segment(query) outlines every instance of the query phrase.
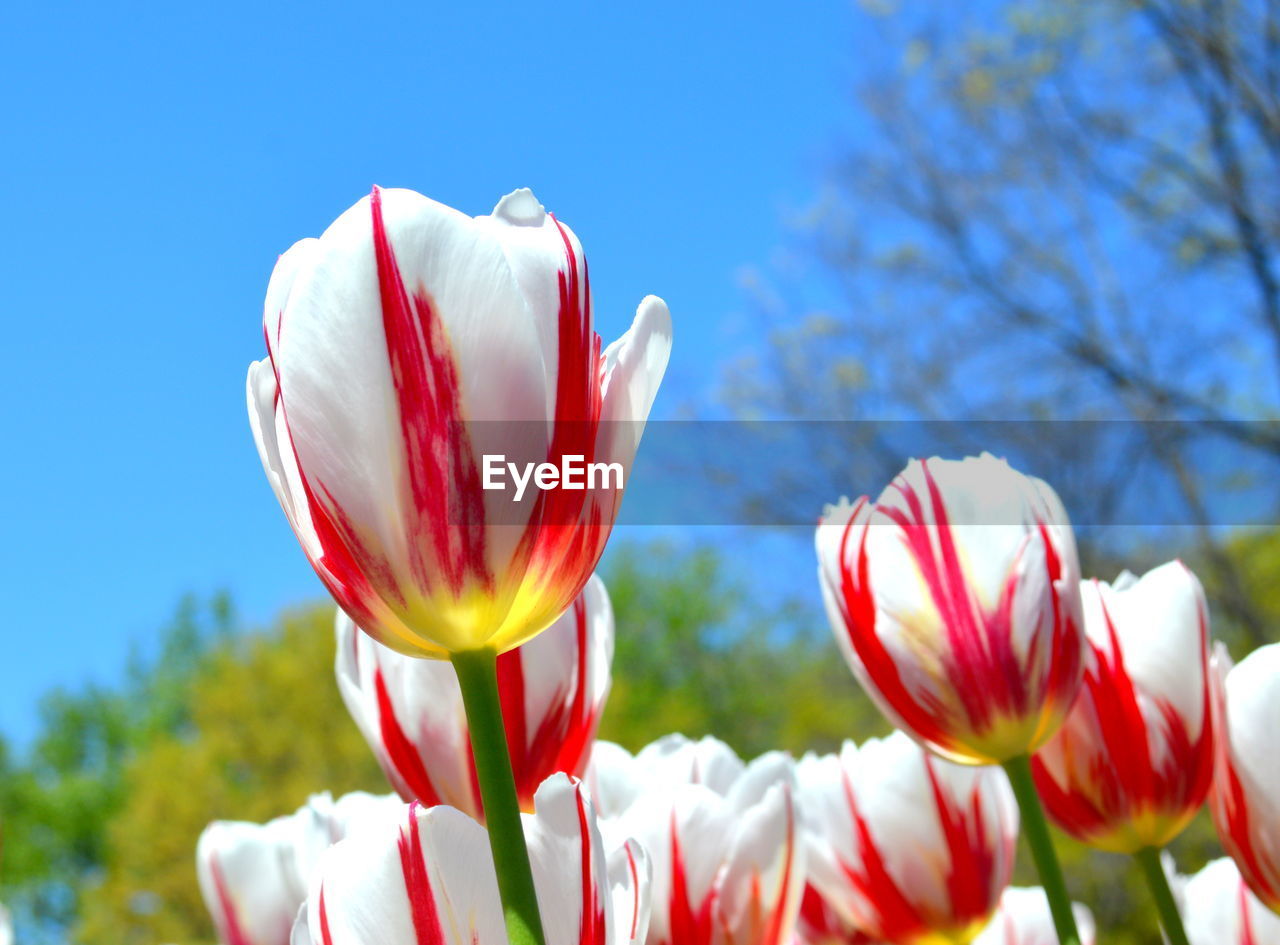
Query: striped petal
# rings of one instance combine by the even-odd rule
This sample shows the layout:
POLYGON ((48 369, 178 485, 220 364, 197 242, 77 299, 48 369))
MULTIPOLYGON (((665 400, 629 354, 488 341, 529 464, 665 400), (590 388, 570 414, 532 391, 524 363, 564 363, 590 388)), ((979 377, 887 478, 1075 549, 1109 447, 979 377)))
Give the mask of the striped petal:
POLYGON ((907 945, 926 935, 953 936, 960 941, 987 924, 1011 875, 1018 832, 1017 806, 1004 773, 997 768, 963 767, 931 757, 901 732, 882 740, 870 740, 859 748, 847 742, 839 756, 807 756, 797 767, 800 797, 811 855, 810 879, 828 903, 873 940, 907 945))
POLYGON ((1140 580, 1129 578, 1113 587, 1097 580, 1081 584, 1090 651, 1083 688, 1061 730, 1034 757, 1034 771, 1040 796, 1057 824, 1082 842, 1113 852, 1133 853, 1145 847, 1162 848, 1179 834, 1203 804, 1212 782, 1214 755, 1208 640, 1208 614, 1199 580, 1179 561, 1154 569, 1140 580))
POLYGON ((935 459, 912 462, 873 503, 864 498, 829 509, 818 527, 816 539, 820 583, 836 638, 860 683, 892 721, 939 754, 964 763, 995 764, 1037 748, 1051 736, 1063 720, 1079 687, 1085 654, 1074 538, 1059 500, 1045 483, 1018 473, 1001 460, 985 455, 956 462, 935 459))
POLYGON ((1280 644, 1270 644, 1254 651, 1226 674, 1225 685, 1219 708, 1219 733, 1215 781, 1211 796, 1211 807, 1220 839, 1256 897, 1272 909, 1280 913, 1280 753, 1276 749, 1276 728, 1280 715, 1280 644))

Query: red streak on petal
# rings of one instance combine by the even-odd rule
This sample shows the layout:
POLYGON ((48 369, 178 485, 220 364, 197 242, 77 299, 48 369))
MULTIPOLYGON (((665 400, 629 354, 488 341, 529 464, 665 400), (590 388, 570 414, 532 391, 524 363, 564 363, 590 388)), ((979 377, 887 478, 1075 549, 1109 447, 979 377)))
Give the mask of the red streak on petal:
POLYGON ((581 889, 579 945, 604 945, 607 938, 605 910, 595 882, 593 863, 592 834, 581 785, 575 789, 580 835, 580 875, 581 889))
POLYGON ((715 898, 714 893, 709 894, 695 907, 690 901, 683 853, 681 847, 675 811, 671 814, 670 835, 672 862, 672 878, 669 908, 669 938, 666 945, 710 945, 712 936, 712 914, 715 898))
MULTIPOLYGON (((768 926, 759 945, 785 945, 783 937, 788 900, 791 896, 791 888, 796 837, 795 833, 794 812, 789 785, 783 787, 786 792, 786 833, 784 859, 782 867, 782 882, 769 919, 768 926)), ((753 897, 757 902, 759 897, 753 897)))
POLYGON ((912 693, 903 679, 894 659, 882 642, 876 630, 877 616, 875 600, 869 578, 869 560, 866 552, 867 528, 863 530, 856 559, 856 575, 849 565, 849 546, 855 523, 869 500, 862 496, 850 516, 842 536, 839 555, 841 588, 840 599, 848 639, 878 693, 896 715, 920 738, 944 747, 952 745, 953 739, 943 724, 938 707, 928 707, 912 693))
POLYGON ((506 737, 521 806, 527 807, 539 782, 529 785, 527 776, 530 768, 529 747, 527 733, 527 714, 522 647, 500 655, 497 662, 498 683, 506 737))
POLYGON ((1000 894, 1008 880, 1013 858, 1006 855, 1002 871, 997 863, 997 850, 989 842, 981 792, 976 784, 971 791, 967 810, 957 806, 938 778, 934 759, 926 753, 924 761, 943 835, 949 851, 946 881, 950 903, 952 921, 957 925, 966 925, 989 915, 996 905, 1000 894))
POLYGON ((253 941, 241 926, 234 900, 226 884, 225 878, 216 854, 210 858, 210 868, 220 909, 219 924, 226 939, 226 945, 254 945, 253 941))
MULTIPOLYGON (((288 436, 288 442, 277 444, 281 451, 288 449, 294 460, 300 478, 308 513, 320 548, 320 554, 316 556, 303 544, 304 551, 317 574, 340 606, 359 625, 373 629, 379 625, 377 617, 379 593, 387 593, 395 600, 400 594, 390 578, 390 568, 385 559, 368 549, 329 492, 320 483, 318 489, 328 501, 327 505, 321 502, 317 490, 298 458, 288 418, 275 347, 264 324, 264 334, 276 384, 275 404, 288 436), (375 589, 375 580, 382 585, 375 589)), ((277 346, 283 323, 283 311, 277 325, 277 346)))
POLYGON ((416 800, 427 806, 435 806, 444 803, 432 781, 418 750, 402 729, 395 714, 394 704, 389 695, 381 669, 375 669, 374 679, 380 737, 386 757, 386 773, 399 794, 406 801, 416 800))
POLYGON ((325 895, 323 886, 322 884, 319 895, 319 906, 321 945, 333 945, 332 935, 330 929, 329 919, 325 902, 325 895))
POLYGON ((1240 927, 1241 937, 1238 945, 1257 945, 1253 925, 1251 911, 1249 907, 1249 892, 1246 884, 1242 881, 1239 886, 1238 900, 1240 915, 1240 927))
MULTIPOLYGON (((546 459, 558 466, 565 455, 583 456, 586 463, 594 462, 602 407, 601 341, 593 329, 589 280, 585 260, 579 266, 578 255, 566 229, 551 215, 565 246, 566 267, 558 272, 559 297, 554 425, 546 459)), ((600 556, 609 533, 617 497, 599 489, 575 491, 556 489, 539 493, 538 504, 526 534, 528 554, 549 585, 563 593, 564 607, 581 591, 600 556)))
POLYGON ((1244 880, 1255 895, 1266 905, 1276 911, 1280 907, 1280 865, 1272 862, 1263 848, 1256 842, 1255 835, 1262 828, 1254 822, 1242 778, 1230 753, 1229 738, 1224 729, 1218 750, 1218 765, 1212 800, 1212 810, 1219 837, 1224 847, 1239 868, 1244 880))
MULTIPOLYGON (((1109 637, 1106 647, 1087 641, 1093 657, 1086 669, 1083 688, 1068 723, 1049 749, 1061 755, 1066 781, 1060 784, 1041 755, 1033 757, 1033 771, 1039 792, 1051 816, 1064 829, 1085 842, 1122 829, 1145 815, 1159 814, 1168 820, 1170 830, 1175 830, 1203 804, 1212 783, 1214 751, 1206 628, 1201 617, 1201 682, 1203 691, 1200 733, 1193 740, 1187 720, 1165 699, 1153 700, 1158 716, 1149 720, 1142 710, 1139 691, 1128 671, 1112 615, 1099 594, 1100 607, 1109 637)), ((1142 845, 1164 846, 1171 837, 1146 837, 1142 845)))
POLYGON ((640 885, 637 866, 633 849, 629 841, 625 846, 629 871, 631 878, 633 892, 632 913, 629 940, 633 941, 637 938, 639 920, 640 904, 640 885))
POLYGON ((402 830, 398 842, 402 869, 417 945, 444 945, 444 936, 427 867, 424 858, 418 815, 419 806, 416 802, 411 804, 408 813, 407 836, 402 830))
POLYGON ((404 283, 384 225, 381 189, 374 188, 371 199, 373 238, 388 359, 397 398, 404 455, 401 503, 408 531, 410 564, 419 586, 430 591, 440 579, 456 595, 471 580, 488 589, 492 583, 485 554, 485 510, 479 474, 463 415, 457 368, 442 322, 426 289, 420 286, 411 296, 404 283))
POLYGON ((842 871, 869 909, 874 910, 874 914, 860 917, 863 925, 872 937, 896 942, 906 941, 929 930, 929 926, 890 874, 883 856, 857 804, 851 781, 846 771, 842 775, 845 797, 856 831, 855 842, 858 864, 839 863, 842 871))
MULTIPOLYGON (((565 773, 577 778, 583 776, 600 717, 600 706, 589 700, 592 677, 590 628, 585 597, 580 594, 574 601, 569 611, 575 626, 575 662, 571 673, 560 682, 536 728, 530 734, 527 715, 524 709, 524 678, 517 668, 510 669, 512 706, 508 709, 505 699, 508 691, 503 683, 504 707, 514 772, 522 805, 527 807, 540 784, 554 773, 565 773), (518 726, 511 722, 518 711, 518 726)), ((519 668, 521 647, 498 657, 500 683, 504 678, 504 661, 514 661, 519 668)))

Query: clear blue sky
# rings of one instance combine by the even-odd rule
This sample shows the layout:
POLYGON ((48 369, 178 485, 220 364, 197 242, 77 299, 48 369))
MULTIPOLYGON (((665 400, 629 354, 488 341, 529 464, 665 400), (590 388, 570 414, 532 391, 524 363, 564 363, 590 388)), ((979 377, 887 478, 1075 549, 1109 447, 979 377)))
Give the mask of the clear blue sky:
POLYGON ((5 295, 0 482, 5 508, 0 558, 7 626, 0 670, 0 731, 24 741, 33 730, 35 699, 50 686, 116 677, 132 642, 147 643, 183 593, 227 588, 251 621, 321 593, 263 479, 244 413, 245 366, 261 354, 260 303, 275 256, 296 239, 317 233, 374 184, 413 187, 470 213, 488 212, 499 195, 524 184, 580 234, 590 257, 602 335, 609 341, 624 328, 644 293, 664 295, 675 317, 676 349, 659 411, 705 396, 724 357, 750 341, 735 330, 746 302, 735 280, 740 266, 765 263, 786 237, 785 212, 813 197, 830 144, 847 124, 856 14, 849 2, 714 4, 332 4, 84 4, 11 4, 0 17, 2 250, 0 260, 5 295))

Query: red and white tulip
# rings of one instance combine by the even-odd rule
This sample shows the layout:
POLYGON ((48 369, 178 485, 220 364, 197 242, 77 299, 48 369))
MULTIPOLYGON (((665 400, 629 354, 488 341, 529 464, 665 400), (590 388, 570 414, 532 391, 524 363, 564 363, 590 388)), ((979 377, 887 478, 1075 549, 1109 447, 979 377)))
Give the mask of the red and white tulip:
POLYGON ((197 876, 204 901, 213 919, 218 938, 225 945, 286 945, 300 905, 305 899, 312 870, 325 850, 348 833, 388 821, 401 805, 399 799, 356 792, 334 801, 328 793, 314 795, 296 813, 277 818, 264 824, 220 820, 209 825, 200 836, 196 852, 197 876))
MULTIPOLYGON (((365 830, 334 846, 324 856, 314 874, 306 906, 299 913, 292 940, 297 945, 507 945, 508 939, 486 829, 462 812, 446 806, 427 808, 415 803, 404 808, 401 821, 378 830, 365 830)), ((584 789, 564 775, 555 775, 537 790, 534 813, 523 815, 534 883, 548 945, 637 945, 644 941, 649 911, 649 864, 643 848, 630 840, 606 844, 584 789)))
POLYGON ((1081 587, 1089 649, 1084 684, 1063 728, 1032 759, 1037 790, 1049 814, 1062 829, 1084 843, 1112 852, 1133 853, 1147 847, 1163 848, 1182 831, 1203 804, 1213 779, 1214 747, 1208 617, 1203 591, 1195 575, 1180 562, 1170 562, 1137 579, 1126 573, 1114 584, 1086 580, 1081 587))
POLYGON ((836 637, 857 679, 891 721, 940 755, 962 763, 997 764, 1037 749, 1058 729, 1076 696, 1082 675, 1085 647, 1079 597, 1079 569, 1073 533, 1058 497, 1047 484, 1017 472, 1005 462, 987 454, 961 461, 934 459, 911 462, 874 502, 864 498, 828 509, 816 532, 820 583, 836 637))
POLYGON ((534 636, 566 610, 586 583, 609 536, 639 439, 668 359, 672 331, 666 305, 652 295, 641 302, 632 328, 604 351, 595 332, 585 256, 575 235, 522 189, 503 197, 491 216, 472 218, 411 191, 375 189, 316 238, 300 241, 279 259, 266 294, 265 315, 267 358, 250 366, 247 384, 250 421, 268 479, 316 572, 344 611, 366 632, 401 652, 438 658, 484 648, 505 651, 534 636), (599 473, 592 489, 532 488, 518 501, 512 488, 485 489, 486 455, 518 464, 617 463, 623 475, 599 473))
POLYGON ((933 757, 900 731, 884 739, 871 739, 859 747, 847 741, 839 755, 807 756, 798 763, 799 796, 810 854, 810 880, 829 904, 872 941, 908 945, 924 941, 967 941, 988 923, 1011 876, 1020 822, 1017 805, 1005 773, 1000 768, 961 766, 933 757))
MULTIPOLYGON (((669 736, 641 751, 627 769, 638 773, 637 788, 629 802, 615 794, 604 803, 622 811, 607 827, 635 838, 648 850, 653 862, 653 909, 646 945, 790 945, 804 884, 805 862, 793 798, 792 761, 780 752, 769 753, 744 766, 731 749, 711 738, 694 743, 680 736, 669 736)), ((587 784, 617 786, 619 779, 602 770, 601 757, 617 771, 622 758, 613 746, 594 757, 587 784)))
MULTIPOLYGON (((1048 900, 1042 887, 1008 887, 1002 895, 998 909, 988 926, 974 940, 974 945, 1058 945, 1059 941, 1054 925, 1048 900)), ((1077 929, 1081 937, 1081 945, 1093 945, 1096 941, 1096 926, 1089 908, 1074 902, 1072 908, 1077 929)))
MULTIPOLYGON (((453 667, 443 662, 408 657, 387 648, 361 632, 341 610, 336 619, 337 652, 336 671, 341 696, 394 788, 406 801, 415 799, 427 806, 450 805, 479 820, 484 819, 461 693, 453 667)), ((538 637, 498 657, 497 670, 508 744, 521 808, 531 810, 536 789, 553 772, 582 777, 610 686, 614 636, 613 613, 604 583, 594 575, 568 611, 538 637)))
POLYGON ((1280 945, 1280 917, 1266 908, 1250 891, 1234 861, 1225 857, 1211 862, 1190 878, 1174 877, 1172 884, 1179 900, 1185 931, 1191 945, 1280 945))
MULTIPOLYGON (((1272 910, 1280 914, 1280 643, 1260 647, 1227 672, 1219 706, 1219 731, 1215 780, 1210 797, 1210 805, 1219 836, 1253 893, 1272 910)), ((1220 651, 1224 670, 1228 661, 1224 652, 1220 651)))

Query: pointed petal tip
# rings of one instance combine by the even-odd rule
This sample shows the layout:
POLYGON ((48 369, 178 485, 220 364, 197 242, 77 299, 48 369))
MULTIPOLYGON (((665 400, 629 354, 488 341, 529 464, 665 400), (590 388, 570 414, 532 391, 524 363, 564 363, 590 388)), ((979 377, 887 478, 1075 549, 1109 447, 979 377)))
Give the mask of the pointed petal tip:
POLYGON ((509 224, 517 226, 541 226, 547 216, 546 211, 529 188, 519 188, 501 197, 493 211, 492 216, 509 224))

